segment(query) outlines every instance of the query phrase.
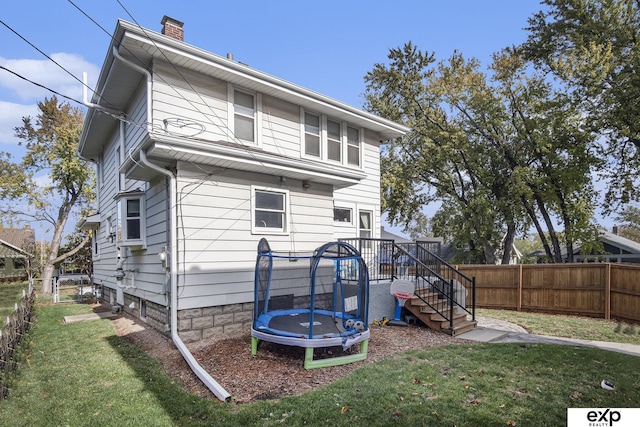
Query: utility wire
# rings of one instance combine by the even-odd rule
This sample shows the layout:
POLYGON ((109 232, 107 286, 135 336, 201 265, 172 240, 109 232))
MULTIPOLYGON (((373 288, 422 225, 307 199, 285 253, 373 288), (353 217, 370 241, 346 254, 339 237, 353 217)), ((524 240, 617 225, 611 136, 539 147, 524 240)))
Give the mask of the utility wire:
POLYGON ((77 103, 84 106, 83 102, 62 94, 48 87, 33 81, 7 68, 3 66, 0 66, 0 68, 32 84, 42 88, 51 92, 54 94, 69 100, 77 103))
MULTIPOLYGON (((56 65, 65 72, 81 84, 81 85, 86 87, 95 93, 93 89, 89 87, 80 79, 60 64, 40 49, 32 43, 6 23, 0 19, 0 23, 33 48, 56 65)), ((117 108, 111 103, 105 99, 105 101, 109 103, 112 107, 117 110, 117 108)))

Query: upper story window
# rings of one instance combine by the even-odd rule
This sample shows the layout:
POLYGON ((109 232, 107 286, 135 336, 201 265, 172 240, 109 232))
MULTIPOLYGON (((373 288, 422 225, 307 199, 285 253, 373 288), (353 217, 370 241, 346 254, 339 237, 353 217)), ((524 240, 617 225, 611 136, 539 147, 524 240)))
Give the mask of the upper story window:
POLYGON ((256 234, 283 234, 288 232, 287 228, 289 211, 288 203, 288 191, 254 187, 252 187, 252 232, 256 234))
POLYGON ((116 196, 117 206, 117 240, 119 246, 125 246, 142 248, 146 247, 146 222, 144 213, 146 212, 145 207, 145 196, 144 192, 136 191, 131 192, 121 193, 116 196))
POLYGON ((361 165, 360 155, 361 149, 360 130, 351 126, 347 126, 347 163, 351 165, 357 166, 361 165))
POLYGON ((362 165, 361 153, 362 153, 361 129, 349 125, 345 122, 330 118, 324 115, 320 115, 305 111, 302 113, 302 122, 303 143, 302 152, 304 157, 312 157, 352 166, 361 167, 362 165))
POLYGON ((254 95, 239 91, 234 89, 233 94, 234 126, 233 128, 235 137, 240 140, 254 142, 256 141, 255 134, 255 99, 254 95))
POLYGON ((341 123, 327 119, 327 139, 328 155, 328 159, 340 162, 342 158, 342 138, 341 123))
POLYGON ((309 156, 320 157, 321 154, 320 149, 320 116, 309 113, 304 113, 304 153, 309 156))

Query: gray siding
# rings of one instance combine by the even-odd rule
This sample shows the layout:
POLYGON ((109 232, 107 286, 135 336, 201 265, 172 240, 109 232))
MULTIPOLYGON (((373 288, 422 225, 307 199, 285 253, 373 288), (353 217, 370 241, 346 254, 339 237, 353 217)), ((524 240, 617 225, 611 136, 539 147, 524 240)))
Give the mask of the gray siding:
POLYGON ((278 187, 278 179, 274 177, 230 171, 207 177, 200 171, 186 169, 188 165, 181 165, 180 170, 178 197, 181 201, 181 216, 179 228, 179 247, 181 251, 180 269, 184 274, 184 285, 180 293, 179 309, 249 302, 253 301, 253 283, 257 244, 262 237, 266 237, 275 251, 311 251, 332 239, 333 231, 332 217, 333 201, 331 187, 318 185, 310 189, 303 189, 300 181, 288 180, 285 187, 278 187), (251 209, 250 198, 252 185, 288 189, 290 199, 290 215, 289 232, 285 235, 251 234, 251 209))

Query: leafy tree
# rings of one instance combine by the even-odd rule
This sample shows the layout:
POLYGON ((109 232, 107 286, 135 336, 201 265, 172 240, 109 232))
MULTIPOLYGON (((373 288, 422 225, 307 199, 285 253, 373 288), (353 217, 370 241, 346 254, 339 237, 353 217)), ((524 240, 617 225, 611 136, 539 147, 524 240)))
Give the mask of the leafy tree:
POLYGON ((550 72, 559 79, 556 84, 564 84, 572 97, 572 102, 584 111, 593 132, 597 133, 603 143, 599 155, 610 160, 610 167, 602 172, 609 178, 610 185, 606 195, 606 206, 610 209, 620 203, 637 200, 639 196, 637 178, 640 167, 640 105, 638 101, 640 97, 640 3, 636 0, 544 0, 545 9, 529 19, 529 37, 523 48, 525 56, 546 72, 550 72))
POLYGON ((18 216, 30 221, 43 222, 50 224, 53 230, 49 252, 44 260, 42 293, 52 293, 52 279, 55 266, 76 253, 89 241, 89 234, 74 248, 64 253, 59 252, 65 227, 74 209, 88 212, 89 204, 94 198, 94 175, 93 170, 88 163, 77 156, 76 152, 83 119, 82 112, 66 103, 59 103, 55 96, 38 103, 39 112, 35 119, 30 117, 23 117, 22 126, 14 128, 16 135, 26 147, 26 153, 20 163, 14 163, 8 154, 0 156, 0 197, 11 203, 0 209, 0 215, 11 217, 18 216), (36 177, 36 173, 48 172, 50 183, 42 184, 36 177))
POLYGON ((408 224, 423 205, 437 200, 443 203, 431 222, 434 232, 450 238, 453 247, 459 255, 457 261, 494 263, 499 249, 498 259, 503 263, 509 262, 512 245, 518 232, 524 232, 532 223, 544 242, 548 257, 561 263, 561 242, 571 255, 574 240, 588 241, 596 238, 595 227, 591 222, 594 204, 590 172, 597 159, 590 154, 591 134, 586 130, 579 111, 574 108, 541 76, 529 76, 518 50, 508 49, 494 56, 492 83, 480 70, 476 60, 467 61, 457 52, 446 62, 434 65, 433 55, 425 55, 409 43, 402 48, 390 50, 390 65, 377 64, 367 75, 367 109, 405 124, 413 130, 408 137, 390 143, 382 158, 383 207, 392 221, 408 224), (563 243, 559 239, 553 222, 556 218, 560 219, 568 237, 563 243))
POLYGON ((615 219, 618 223, 618 234, 621 236, 636 242, 640 242, 640 209, 634 206, 627 206, 617 215, 615 219))
POLYGON ((91 244, 84 244, 87 234, 78 230, 66 237, 67 241, 61 246, 60 251, 63 253, 72 253, 64 261, 64 263, 67 267, 75 270, 79 270, 90 277, 93 275, 92 252, 91 244), (75 248, 79 248, 79 250, 72 252, 75 248))
POLYGON ((405 224, 403 228, 403 232, 409 236, 414 241, 422 239, 429 237, 434 237, 430 231, 429 223, 429 219, 425 213, 421 212, 416 212, 415 216, 411 219, 409 223, 405 224))

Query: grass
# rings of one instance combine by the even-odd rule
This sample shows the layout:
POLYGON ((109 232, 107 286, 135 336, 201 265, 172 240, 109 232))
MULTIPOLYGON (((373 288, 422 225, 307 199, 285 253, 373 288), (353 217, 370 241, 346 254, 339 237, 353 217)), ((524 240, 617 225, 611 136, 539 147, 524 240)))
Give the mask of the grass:
POLYGON ((0 325, 4 325, 4 321, 6 317, 13 313, 15 306, 22 296, 22 290, 28 291, 28 283, 10 283, 8 284, 0 284, 0 325))
POLYGON ((470 426, 485 425, 553 426, 566 424, 566 407, 640 407, 640 357, 590 348, 534 344, 478 344, 445 346, 423 351, 411 351, 375 364, 368 364, 335 383, 299 396, 239 405, 193 396, 182 389, 164 374, 160 365, 136 347, 120 339, 108 319, 68 324, 61 323, 64 315, 90 313, 90 307, 81 303, 38 307, 37 326, 32 330, 30 357, 23 364, 8 400, 0 402, 0 424, 5 426, 59 425, 80 426, 98 425, 140 426, 254 425, 258 426, 303 425, 331 425, 335 426, 442 425, 470 426), (614 392, 602 390, 600 381, 605 378, 617 385, 614 392))
POLYGON ((522 326, 529 332, 535 334, 598 341, 616 342, 640 345, 640 325, 635 325, 618 321, 574 316, 552 315, 504 310, 476 309, 476 315, 505 320, 522 326))

